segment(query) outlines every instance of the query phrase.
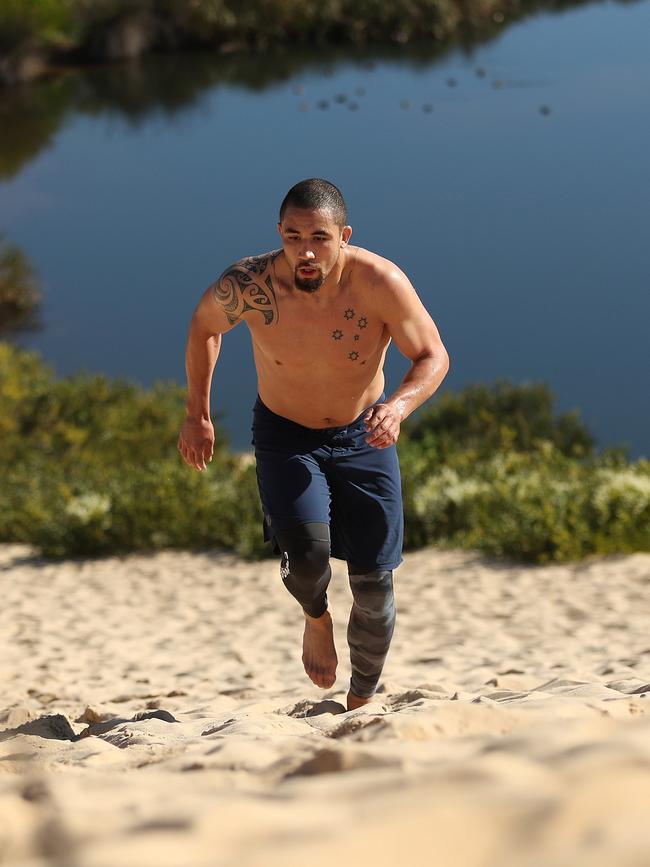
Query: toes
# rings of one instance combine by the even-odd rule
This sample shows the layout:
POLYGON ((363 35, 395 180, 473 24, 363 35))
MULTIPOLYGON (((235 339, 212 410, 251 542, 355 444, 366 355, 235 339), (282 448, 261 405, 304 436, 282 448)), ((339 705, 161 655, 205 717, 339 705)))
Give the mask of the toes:
POLYGON ((306 664, 304 665, 305 671, 311 681, 317 686, 322 687, 323 685, 323 672, 319 669, 311 667, 306 664))
POLYGON ((309 669, 305 668, 306 672, 312 682, 320 688, 330 688, 336 681, 336 673, 329 672, 319 669, 309 669))

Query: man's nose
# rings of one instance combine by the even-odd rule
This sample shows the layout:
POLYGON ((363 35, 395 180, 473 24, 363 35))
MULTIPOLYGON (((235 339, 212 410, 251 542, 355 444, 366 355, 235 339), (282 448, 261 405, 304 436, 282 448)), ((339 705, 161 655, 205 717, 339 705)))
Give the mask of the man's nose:
POLYGON ((299 254, 300 258, 304 260, 310 260, 316 257, 312 249, 306 248, 302 248, 299 254))

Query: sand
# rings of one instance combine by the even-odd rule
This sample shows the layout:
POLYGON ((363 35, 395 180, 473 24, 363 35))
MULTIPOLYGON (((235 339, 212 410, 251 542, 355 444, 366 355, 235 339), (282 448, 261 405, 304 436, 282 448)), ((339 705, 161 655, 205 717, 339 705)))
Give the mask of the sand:
POLYGON ((472 553, 429 549, 408 555, 395 576, 398 621, 379 693, 368 706, 346 713, 349 668, 345 632, 351 599, 344 565, 336 561, 330 594, 340 668, 335 686, 323 691, 308 681, 301 664, 302 614, 280 581, 277 563, 249 564, 223 554, 166 553, 50 564, 22 546, 0 546, 0 864, 15 867, 223 867, 290 867, 352 863, 406 867, 648 867, 650 855, 650 555, 611 557, 581 564, 532 567, 486 559, 472 553))

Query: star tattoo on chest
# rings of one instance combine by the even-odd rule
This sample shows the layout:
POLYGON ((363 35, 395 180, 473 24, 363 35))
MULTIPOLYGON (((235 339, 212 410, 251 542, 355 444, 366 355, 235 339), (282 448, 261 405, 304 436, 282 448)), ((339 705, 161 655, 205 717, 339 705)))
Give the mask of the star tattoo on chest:
MULTIPOLYGON (((361 315, 356 321, 356 328, 360 331, 368 327, 368 319, 365 315, 361 315)), ((357 314, 354 308, 350 307, 344 310, 343 315, 344 319, 349 321, 355 319, 357 314)), ((330 334, 333 339, 338 341, 343 339, 345 335, 342 329, 336 328, 330 334)), ((347 355, 348 359, 353 362, 359 359, 360 354, 356 349, 351 351, 347 355)), ((360 334, 356 333, 352 335, 352 340, 357 343, 360 339, 360 334)))

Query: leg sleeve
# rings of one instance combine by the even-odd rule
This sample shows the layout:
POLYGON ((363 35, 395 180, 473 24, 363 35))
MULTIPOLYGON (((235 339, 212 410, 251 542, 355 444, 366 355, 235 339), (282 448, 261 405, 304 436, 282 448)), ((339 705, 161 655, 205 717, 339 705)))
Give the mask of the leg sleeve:
POLYGON ((320 617, 327 609, 327 597, 326 592, 331 576, 329 561, 330 550, 329 527, 324 523, 305 523, 290 529, 278 531, 275 538, 282 554, 281 569, 281 577, 287 589, 301 605, 306 613, 313 617, 320 617))
POLYGON ((388 570, 378 570, 363 574, 349 574, 349 580, 354 599, 348 624, 347 635, 352 670, 350 688, 353 693, 361 697, 369 697, 375 693, 392 638, 396 616, 394 601, 392 571, 388 570))

